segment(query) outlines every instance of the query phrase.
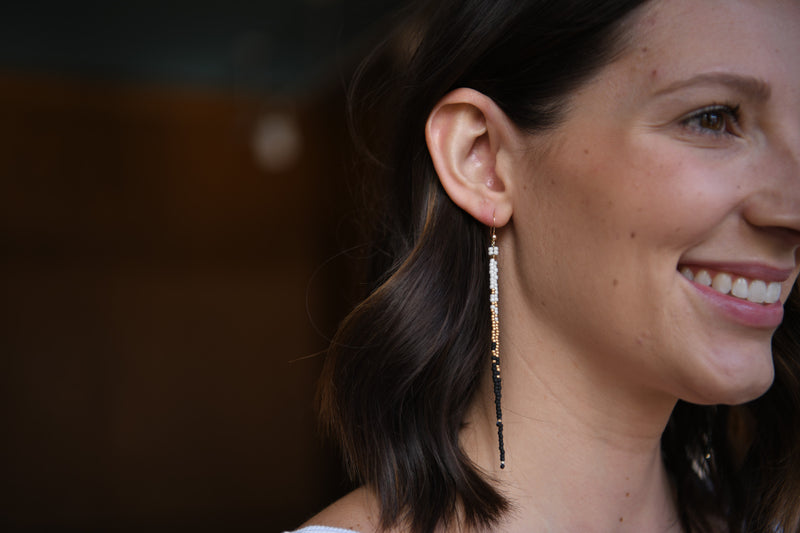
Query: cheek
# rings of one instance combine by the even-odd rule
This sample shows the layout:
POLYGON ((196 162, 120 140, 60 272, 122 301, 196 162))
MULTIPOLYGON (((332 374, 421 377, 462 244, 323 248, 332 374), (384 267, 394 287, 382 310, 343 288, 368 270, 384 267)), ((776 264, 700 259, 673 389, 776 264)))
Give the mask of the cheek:
POLYGON ((548 318, 585 331, 586 325, 599 317, 606 339, 647 345, 649 337, 664 326, 658 321, 671 311, 664 306, 674 288, 678 261, 684 253, 718 229, 737 201, 729 183, 725 184, 718 165, 689 159, 679 150, 655 136, 637 138, 638 143, 619 135, 597 135, 606 142, 600 144, 582 144, 579 139, 561 145, 558 150, 537 161, 535 171, 520 195, 521 209, 515 209, 515 222, 528 230, 520 233, 524 243, 519 252, 529 280, 528 291, 539 299, 530 303, 548 318))
POLYGON ((564 179, 549 186, 555 190, 547 191, 562 200, 560 208, 569 210, 571 206, 581 205, 574 222, 607 244, 636 249, 648 248, 659 253, 681 254, 691 247, 710 238, 735 211, 746 195, 748 170, 743 161, 726 159, 709 150, 688 149, 685 145, 659 133, 639 134, 626 136, 609 134, 604 136, 605 142, 591 151, 573 149, 562 158, 564 164, 554 172, 564 179), (624 242, 626 237, 636 241, 637 246, 629 247, 624 242))
POLYGON ((713 194, 699 186, 702 180, 687 173, 679 158, 629 145, 618 136, 609 136, 607 143, 590 147, 575 143, 562 147, 560 152, 537 170, 538 175, 531 188, 536 192, 530 195, 535 227, 542 228, 547 245, 561 246, 565 241, 587 247, 601 256, 644 247, 674 244, 676 250, 684 243, 688 225, 707 226, 714 222, 715 210, 697 209, 712 202, 713 194))
POLYGON ((634 337, 646 337, 648 328, 641 317, 652 316, 657 312, 652 299, 641 296, 654 294, 663 278, 674 274, 674 269, 663 267, 677 255, 669 245, 666 257, 662 246, 665 234, 671 238, 681 222, 656 211, 661 208, 648 185, 648 172, 654 172, 653 166, 642 165, 643 171, 631 168, 630 160, 622 159, 623 151, 604 158, 599 155, 608 152, 601 147, 585 147, 578 144, 573 147, 563 147, 560 153, 550 155, 545 166, 540 162, 536 172, 521 198, 525 208, 515 212, 516 223, 529 230, 520 232, 525 244, 519 249, 530 284, 525 291, 538 297, 530 303, 549 321, 565 325, 571 332, 582 331, 589 336, 598 336, 598 328, 609 342, 620 335, 630 336, 630 324, 640 331, 634 337), (603 321, 597 328, 586 328, 599 318, 603 321), (610 310, 615 310, 610 321, 610 310))

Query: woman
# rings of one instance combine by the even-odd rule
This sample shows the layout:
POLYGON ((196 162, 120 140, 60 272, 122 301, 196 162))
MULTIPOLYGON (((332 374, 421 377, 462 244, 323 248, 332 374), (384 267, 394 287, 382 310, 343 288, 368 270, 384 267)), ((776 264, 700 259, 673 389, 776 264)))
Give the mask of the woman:
POLYGON ((324 420, 341 443, 349 470, 362 486, 306 523, 362 531, 798 531, 800 523, 800 343, 797 280, 800 252, 800 4, 787 0, 518 1, 448 0, 418 10, 401 48, 395 36, 360 74, 353 100, 370 120, 356 124, 379 157, 369 177, 388 180, 375 247, 386 271, 371 294, 346 320, 330 350, 321 393, 324 420))

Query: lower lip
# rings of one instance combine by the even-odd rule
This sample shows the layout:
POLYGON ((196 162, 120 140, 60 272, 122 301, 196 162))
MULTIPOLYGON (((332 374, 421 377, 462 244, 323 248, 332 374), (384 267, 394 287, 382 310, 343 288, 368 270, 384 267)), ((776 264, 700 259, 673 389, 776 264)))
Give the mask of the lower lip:
POLYGON ((693 282, 688 282, 713 305, 732 320, 743 325, 754 328, 771 329, 777 328, 782 323, 784 312, 783 305, 779 302, 768 304, 759 304, 720 293, 712 288, 693 282))

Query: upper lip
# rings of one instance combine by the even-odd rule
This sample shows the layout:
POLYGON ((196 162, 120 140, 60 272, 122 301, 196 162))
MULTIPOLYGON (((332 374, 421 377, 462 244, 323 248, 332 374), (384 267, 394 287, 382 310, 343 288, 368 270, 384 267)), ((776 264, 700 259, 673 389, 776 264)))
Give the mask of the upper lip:
POLYGON ((789 279, 794 272, 794 268, 782 268, 764 264, 756 263, 727 262, 713 261, 695 261, 692 260, 679 262, 679 267, 687 266, 701 269, 703 268, 711 270, 718 271, 751 279, 757 279, 769 282, 783 282, 789 279))

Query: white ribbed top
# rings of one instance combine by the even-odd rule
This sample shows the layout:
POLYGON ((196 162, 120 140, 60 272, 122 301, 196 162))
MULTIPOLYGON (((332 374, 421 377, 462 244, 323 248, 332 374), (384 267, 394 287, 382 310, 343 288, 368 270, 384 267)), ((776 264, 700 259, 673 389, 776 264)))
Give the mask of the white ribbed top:
POLYGON ((283 532, 286 533, 359 533, 349 529, 344 529, 331 527, 318 525, 313 525, 291 532, 283 532))

